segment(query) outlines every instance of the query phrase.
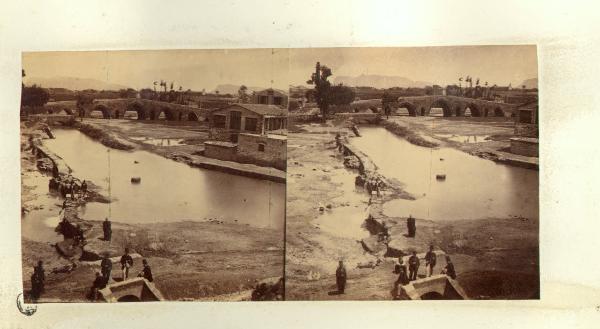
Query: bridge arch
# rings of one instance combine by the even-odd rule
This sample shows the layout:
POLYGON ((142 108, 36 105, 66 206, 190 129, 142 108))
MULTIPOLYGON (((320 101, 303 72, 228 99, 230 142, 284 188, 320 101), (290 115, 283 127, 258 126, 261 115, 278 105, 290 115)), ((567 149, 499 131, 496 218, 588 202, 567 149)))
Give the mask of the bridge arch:
POLYGON ((93 107, 90 112, 89 115, 91 117, 93 112, 101 112, 104 119, 109 119, 111 116, 110 110, 107 106, 100 104, 93 107))
POLYGON ((175 120, 176 116, 175 111, 167 107, 163 107, 158 111, 158 115, 156 116, 156 120, 166 120, 171 121, 175 120))
POLYGON ((496 107, 494 110, 494 116, 497 117, 504 117, 505 115, 504 111, 499 107, 496 107))
POLYGON ((398 105, 398 109, 402 108, 406 108, 408 112, 409 116, 413 116, 413 117, 418 115, 416 107, 411 103, 407 102, 402 102, 398 105))
POLYGON ((187 120, 190 121, 199 121, 199 118, 197 114, 193 112, 189 112, 187 116, 187 120))
MULTIPOLYGON (((145 120, 147 117, 146 112, 144 109, 142 104, 138 102, 133 102, 127 106, 125 112, 131 112, 136 112, 138 121, 139 120, 145 120)), ((124 112, 124 117, 125 115, 125 113, 124 112)))
POLYGON ((431 109, 434 108, 442 108, 444 117, 448 117, 452 116, 452 108, 449 103, 449 102, 444 99, 439 98, 433 101, 430 106, 429 113, 431 113, 431 109))
POLYGON ((482 115, 480 108, 474 103, 470 103, 466 106, 469 108, 471 117, 481 117, 482 115))

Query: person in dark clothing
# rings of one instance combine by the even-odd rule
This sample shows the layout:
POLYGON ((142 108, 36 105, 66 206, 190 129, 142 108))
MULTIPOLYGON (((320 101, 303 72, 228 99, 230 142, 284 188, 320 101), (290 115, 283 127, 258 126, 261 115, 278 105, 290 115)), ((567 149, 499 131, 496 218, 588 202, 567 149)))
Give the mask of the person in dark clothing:
POLYGON ((409 259, 409 280, 412 281, 417 279, 417 277, 418 269, 420 265, 420 261, 415 250, 412 255, 409 259))
POLYGON ((112 230, 111 227, 111 221, 108 220, 108 218, 105 218, 105 221, 103 222, 103 226, 104 240, 107 241, 111 241, 112 230))
POLYGON ((453 279, 456 279, 456 274, 454 266, 449 256, 446 256, 446 263, 447 263, 445 267, 442 271, 442 274, 444 274, 448 276, 453 279))
POLYGON ((67 202, 66 198, 63 202, 61 209, 59 212, 59 216, 66 208, 67 206, 67 202))
POLYGON ((112 263, 108 256, 108 254, 105 254, 101 262, 101 269, 102 275, 107 283, 108 283, 110 279, 110 275, 112 270, 112 263))
POLYGON ((396 285, 401 284, 401 285, 405 285, 409 283, 409 279, 407 273, 407 268, 403 261, 402 255, 398 260, 398 264, 396 264, 395 269, 396 274, 398 274, 398 278, 396 282, 396 285))
POLYGON ((433 270, 436 264, 436 255, 434 251, 433 252, 434 247, 435 246, 431 245, 429 250, 426 254, 425 258, 427 271, 427 277, 429 277, 433 275, 433 270))
POLYGON ((339 295, 340 294, 344 294, 344 293, 346 282, 347 277, 346 270, 343 264, 343 260, 342 262, 340 259, 338 267, 336 270, 336 282, 339 295))
POLYGON ((69 186, 68 190, 71 196, 71 199, 74 200, 75 198, 75 183, 73 182, 71 182, 69 186))
POLYGON ((143 269, 138 275, 138 277, 142 277, 149 281, 149 282, 153 282, 153 278, 150 266, 148 264, 146 259, 143 259, 142 261, 143 265, 143 269))
POLYGON ((104 277, 98 272, 96 272, 96 276, 94 281, 92 285, 90 296, 93 301, 98 300, 99 290, 104 289, 106 286, 106 282, 104 277))
POLYGON ((408 237, 415 237, 416 231, 416 225, 415 218, 412 217, 412 215, 408 215, 410 216, 407 219, 407 225, 408 233, 408 237))
POLYGON ((85 239, 83 231, 79 224, 76 224, 75 229, 74 242, 75 244, 83 246, 85 243, 85 239))
POLYGON ((122 256, 120 260, 121 267, 123 275, 122 276, 123 280, 125 280, 128 278, 129 270, 133 265, 133 260, 131 256, 129 254, 129 249, 125 247, 125 252, 122 256))
POLYGON ((83 197, 85 197, 87 192, 87 183, 84 179, 81 185, 80 191, 80 195, 83 197))
POLYGON ((31 294, 33 300, 37 300, 44 291, 45 277, 45 272, 43 266, 43 261, 38 261, 38 265, 34 267, 34 271, 31 277, 31 283, 32 287, 31 294))

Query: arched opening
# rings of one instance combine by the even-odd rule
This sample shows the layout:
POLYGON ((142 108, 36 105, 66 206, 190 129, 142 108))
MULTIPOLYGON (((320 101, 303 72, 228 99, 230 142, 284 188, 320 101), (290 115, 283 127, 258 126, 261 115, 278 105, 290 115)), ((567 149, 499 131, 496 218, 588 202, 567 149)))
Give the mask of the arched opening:
POLYGON ((468 107, 470 110, 470 116, 475 117, 481 117, 482 114, 479 108, 474 104, 472 103, 468 105, 468 107))
POLYGON ((190 121, 199 121, 199 119, 195 112, 190 112, 189 114, 188 112, 187 120, 190 121))
POLYGON ((124 117, 127 118, 133 119, 144 120, 146 119, 146 114, 141 104, 136 102, 137 103, 133 103, 129 106, 127 108, 124 114, 124 117))
POLYGON ((433 291, 421 295, 421 299, 424 300, 439 300, 444 299, 443 295, 437 292, 433 291))
POLYGON ((455 116, 459 117, 464 116, 464 108, 463 110, 460 106, 456 106, 455 109, 455 116))
POLYGON ((93 107, 95 108, 91 111, 89 116, 92 118, 100 118, 109 119, 110 117, 110 113, 109 109, 105 106, 101 105, 95 107, 93 107))
POLYGON ((490 112, 489 113, 489 108, 486 107, 484 110, 484 117, 488 117, 490 112))
POLYGON ((121 297, 116 301, 121 302, 139 302, 140 300, 140 298, 134 295, 126 295, 121 297))
POLYGON ((396 112, 397 113, 401 115, 401 113, 405 110, 408 115, 411 116, 417 116, 417 112, 415 107, 413 104, 405 102, 401 103, 400 103, 396 112))
POLYGON ((71 109, 67 108, 63 108, 59 113, 60 114, 73 115, 73 111, 71 109))
POLYGON ((167 120, 171 121, 175 120, 175 116, 172 110, 168 108, 162 108, 156 117, 156 120, 167 120))
POLYGON ((450 106, 446 101, 442 99, 438 99, 431 104, 429 114, 431 116, 441 116, 448 117, 452 116, 452 110, 450 106))
POLYGON ((505 115, 503 110, 500 108, 498 107, 494 109, 494 116, 499 117, 503 117, 505 115))

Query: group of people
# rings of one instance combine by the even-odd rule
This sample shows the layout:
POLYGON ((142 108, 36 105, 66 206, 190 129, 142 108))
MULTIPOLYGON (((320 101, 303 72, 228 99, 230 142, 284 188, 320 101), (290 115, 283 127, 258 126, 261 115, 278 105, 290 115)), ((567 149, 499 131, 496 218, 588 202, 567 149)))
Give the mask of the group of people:
POLYGON ((367 191, 370 196, 371 196, 374 191, 378 197, 381 196, 381 190, 383 190, 384 186, 383 180, 379 177, 377 176, 375 177, 371 177, 366 179, 364 185, 364 187, 367 191))
MULTIPOLYGON (((394 273, 398 274, 398 278, 395 285, 405 285, 412 281, 417 280, 417 275, 420 265, 420 260, 415 250, 414 250, 408 260, 408 272, 407 267, 404 263, 402 256, 398 258, 398 262, 395 266, 394 273)), ((434 246, 432 244, 429 250, 425 255, 426 277, 431 277, 434 273, 434 269, 437 263, 437 256, 434 250, 434 246)), ((442 269, 441 274, 444 274, 453 279, 456 279, 456 274, 454 266, 449 255, 445 255, 446 262, 446 266, 442 269)))
MULTIPOLYGON (((112 266, 113 265, 111 260, 106 253, 101 262, 101 271, 96 273, 95 279, 93 282, 90 294, 90 297, 93 301, 98 299, 99 290, 104 289, 108 284, 111 278, 112 266)), ((129 249, 126 247, 124 253, 121 257, 119 262, 121 266, 122 276, 122 281, 128 280, 130 270, 133 266, 133 258, 129 253, 129 249)), ((153 278, 152 271, 146 259, 142 259, 143 269, 139 272, 138 277, 142 277, 151 282, 153 282, 153 278)))
POLYGON ((49 188, 53 190, 57 190, 63 198, 71 197, 69 199, 75 200, 79 194, 79 198, 84 198, 87 193, 88 184, 84 179, 81 183, 81 185, 78 185, 73 177, 69 176, 65 181, 60 181, 55 178, 51 178, 49 181, 49 188))

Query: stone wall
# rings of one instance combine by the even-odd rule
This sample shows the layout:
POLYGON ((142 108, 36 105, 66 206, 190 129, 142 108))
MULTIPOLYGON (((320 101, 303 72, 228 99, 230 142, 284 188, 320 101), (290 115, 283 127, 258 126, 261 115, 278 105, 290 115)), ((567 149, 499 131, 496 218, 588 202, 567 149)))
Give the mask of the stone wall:
POLYGON ((286 170, 287 156, 287 137, 279 135, 239 134, 237 153, 239 162, 245 162, 252 163, 263 166, 271 166, 282 170, 286 170))
POLYGON ((510 149, 512 153, 525 156, 534 157, 539 157, 539 144, 538 139, 532 138, 511 138, 510 142, 511 144, 510 149))
POLYGON ((227 161, 237 161, 237 148, 236 144, 231 143, 227 142, 213 141, 206 141, 204 144, 205 148, 204 152, 204 156, 211 158, 227 161))

